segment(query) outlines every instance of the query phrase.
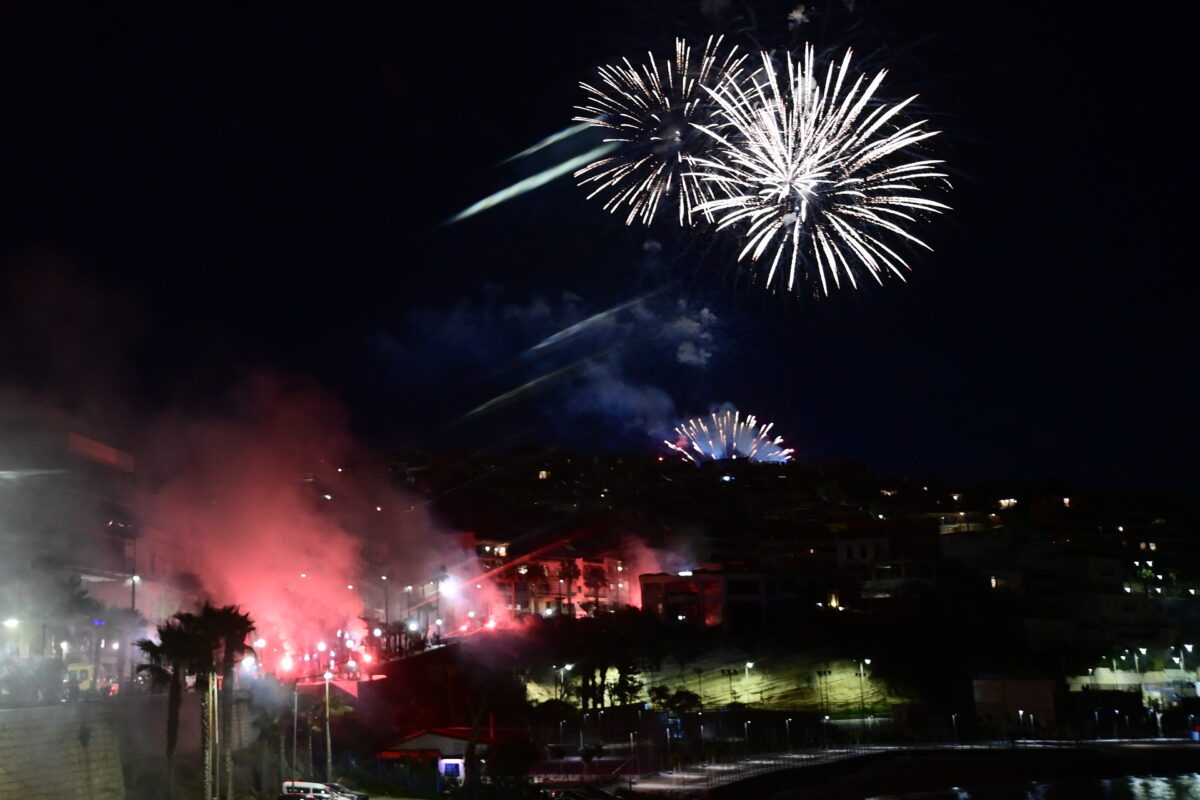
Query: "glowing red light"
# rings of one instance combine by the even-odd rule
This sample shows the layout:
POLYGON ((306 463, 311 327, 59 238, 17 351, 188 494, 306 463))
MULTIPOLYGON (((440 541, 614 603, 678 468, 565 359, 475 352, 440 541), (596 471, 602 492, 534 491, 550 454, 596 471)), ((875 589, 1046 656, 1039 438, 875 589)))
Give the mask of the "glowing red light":
POLYGON ((494 620, 490 620, 486 623, 486 627, 490 630, 490 629, 494 629, 496 626, 496 621, 494 620))
POLYGON ((284 671, 289 671, 293 668, 294 664, 292 659, 290 655, 285 654, 280 663, 280 668, 284 671))
POLYGON ((373 659, 370 654, 364 653, 361 660, 365 663, 371 663, 373 659))
POLYGON ((460 631, 465 632, 468 630, 468 625, 469 624, 465 623, 460 626, 460 631))

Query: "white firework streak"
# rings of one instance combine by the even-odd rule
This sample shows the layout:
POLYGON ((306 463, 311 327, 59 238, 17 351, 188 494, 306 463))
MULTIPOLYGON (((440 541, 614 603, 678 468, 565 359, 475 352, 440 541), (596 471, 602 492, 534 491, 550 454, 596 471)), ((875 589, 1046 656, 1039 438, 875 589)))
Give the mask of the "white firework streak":
POLYGON ((782 446, 782 437, 769 438, 773 423, 759 425, 754 415, 748 415, 743 419, 738 411, 726 411, 719 414, 714 412, 707 418, 701 417, 692 419, 675 428, 680 438, 676 444, 664 439, 664 444, 690 462, 698 464, 705 460, 716 460, 745 458, 752 461, 781 463, 789 461, 794 450, 782 446))
POLYGON ((711 188, 711 197, 695 206, 692 213, 711 214, 717 219, 717 228, 744 227, 744 245, 737 260, 771 258, 765 285, 770 286, 782 263, 786 265, 788 290, 794 289, 801 251, 810 253, 826 296, 831 282, 840 288, 843 275, 857 288, 856 266, 864 267, 879 283, 888 271, 904 280, 902 269, 911 269, 905 259, 884 241, 892 234, 926 249, 932 249, 904 227, 921 216, 949 210, 949 206, 919 195, 928 182, 948 178, 937 167, 939 160, 906 160, 903 152, 940 132, 923 130, 924 120, 901 125, 896 118, 917 96, 892 104, 871 102, 886 74, 884 69, 868 81, 862 74, 843 92, 852 54, 848 49, 839 66, 831 62, 821 82, 817 76, 812 45, 808 45, 802 60, 786 56, 786 76, 779 76, 767 53, 762 53, 764 69, 747 82, 728 81, 712 89, 704 87, 716 103, 726 126, 692 123, 721 146, 714 157, 689 157, 694 169, 690 176, 711 188))
MULTIPOLYGON (((623 58, 623 64, 599 68, 599 87, 584 83, 580 86, 590 94, 585 105, 576 108, 589 116, 576 116, 572 120, 601 127, 617 132, 604 141, 626 145, 618 154, 594 162, 574 173, 580 185, 597 184, 589 198, 608 193, 603 208, 615 214, 627 205, 626 225, 639 218, 649 225, 665 196, 678 192, 678 218, 681 225, 689 223, 699 204, 711 198, 702 184, 690 175, 689 157, 687 137, 696 122, 711 122, 712 102, 703 90, 739 79, 739 69, 746 56, 737 54, 737 47, 720 56, 722 37, 709 38, 694 69, 691 46, 683 39, 676 39, 674 59, 659 63, 651 52, 640 69, 623 58)), ((702 135, 691 142, 704 148, 710 146, 702 135)))

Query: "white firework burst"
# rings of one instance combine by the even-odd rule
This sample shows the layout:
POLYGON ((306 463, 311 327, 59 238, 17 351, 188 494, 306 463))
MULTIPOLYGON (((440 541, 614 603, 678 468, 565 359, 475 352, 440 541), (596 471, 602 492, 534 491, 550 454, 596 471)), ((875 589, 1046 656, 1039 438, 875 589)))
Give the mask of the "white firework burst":
POLYGON ((664 444, 690 462, 698 464, 706 460, 719 460, 744 458, 752 461, 781 463, 789 461, 794 450, 783 446, 782 437, 769 437, 773 422, 760 425, 754 415, 747 415, 743 419, 738 411, 728 410, 720 413, 715 412, 706 417, 693 418, 674 429, 680 438, 674 443, 664 440, 664 444))
POLYGON ((689 174, 693 171, 686 160, 691 156, 700 156, 713 147, 713 141, 698 132, 696 122, 720 127, 712 117, 714 105, 706 91, 737 79, 745 55, 738 55, 736 47, 722 53, 722 37, 709 38, 697 61, 693 63, 693 48, 683 39, 676 39, 674 58, 660 60, 649 54, 646 63, 637 68, 625 58, 622 64, 600 67, 598 87, 584 83, 580 86, 590 94, 585 104, 576 108, 586 114, 572 119, 616 131, 604 141, 622 144, 621 150, 612 156, 595 161, 575 173, 580 185, 596 185, 588 196, 607 195, 603 208, 614 213, 627 210, 626 225, 639 218, 649 225, 666 198, 675 197, 680 225, 689 223, 699 204, 710 198, 702 184, 689 174))
POLYGON ((840 288, 843 277, 856 288, 861 267, 879 282, 889 272, 903 279, 908 263, 887 240, 896 237, 926 249, 932 249, 906 228, 921 217, 946 211, 950 207, 920 194, 933 182, 947 182, 937 160, 912 158, 913 147, 939 133, 924 129, 925 120, 903 123, 899 115, 916 97, 892 104, 876 102, 875 95, 887 73, 884 69, 868 81, 862 73, 847 87, 852 53, 848 49, 840 64, 831 63, 820 80, 811 44, 800 60, 785 54, 785 75, 779 75, 768 54, 762 53, 764 69, 745 82, 726 82, 708 90, 725 125, 694 124, 719 146, 713 155, 690 157, 693 178, 709 188, 711 197, 696 205, 693 213, 712 214, 719 228, 738 227, 745 241, 737 260, 769 261, 766 283, 769 287, 782 267, 788 289, 794 289, 800 262, 814 266, 823 292, 828 295, 830 282, 840 288))

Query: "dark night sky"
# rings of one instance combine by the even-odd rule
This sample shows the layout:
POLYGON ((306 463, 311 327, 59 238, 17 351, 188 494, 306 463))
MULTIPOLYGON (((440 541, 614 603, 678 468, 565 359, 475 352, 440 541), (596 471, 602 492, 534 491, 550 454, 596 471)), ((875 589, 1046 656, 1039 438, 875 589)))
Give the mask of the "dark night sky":
POLYGON ((811 34, 824 44, 850 43, 874 66, 891 65, 896 92, 920 92, 954 171, 953 213, 924 228, 937 251, 918 260, 911 281, 822 300, 766 293, 737 279, 728 249, 709 248, 670 228, 625 228, 565 179, 455 226, 438 223, 490 192, 580 152, 556 148, 512 165, 497 162, 568 124, 580 80, 609 59, 662 47, 673 36, 739 28, 767 46, 800 40, 782 22, 791 3, 732 3, 723 27, 699 14, 700 2, 433 3, 225 6, 39 4, 6 8, 0 21, 4 121, 0 154, 1 364, 6 388, 33 389, 104 414, 214 401, 250 373, 267 369, 308 376, 344 401, 360 434, 373 442, 489 446, 531 437, 576 449, 655 448, 643 427, 580 409, 577 376, 479 419, 459 420, 464 411, 588 352, 530 361, 517 353, 566 322, 650 290, 716 315, 711 360, 702 368, 681 366, 662 345, 636 336, 585 342, 626 384, 665 392, 680 417, 726 400, 771 420, 805 458, 856 458, 906 476, 1061 478, 1073 483, 1195 488, 1193 281, 1183 251, 1191 168, 1182 22, 1164 8, 1110 16, 1098 4, 860 3, 853 17, 838 3, 821 4, 811 34), (540 296, 552 311, 546 320, 527 313, 540 296), (655 264, 645 255, 648 238, 661 243, 655 264), (80 397, 123 397, 105 405, 80 397))

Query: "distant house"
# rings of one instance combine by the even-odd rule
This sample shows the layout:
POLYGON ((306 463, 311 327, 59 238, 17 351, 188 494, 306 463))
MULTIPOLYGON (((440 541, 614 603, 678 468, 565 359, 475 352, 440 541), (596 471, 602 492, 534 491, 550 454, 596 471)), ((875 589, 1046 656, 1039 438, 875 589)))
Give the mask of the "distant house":
MULTIPOLYGON (((441 777, 462 779, 464 770, 466 744, 470 736, 470 729, 465 727, 447 727, 443 728, 432 728, 415 732, 390 744, 376 755, 381 759, 388 760, 411 759, 429 762, 431 766, 435 763, 441 777)), ((481 754, 486 751, 486 746, 496 740, 489 733, 480 731, 477 742, 477 751, 481 754)))

